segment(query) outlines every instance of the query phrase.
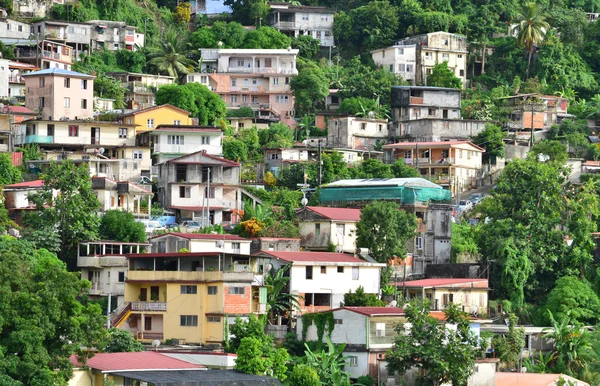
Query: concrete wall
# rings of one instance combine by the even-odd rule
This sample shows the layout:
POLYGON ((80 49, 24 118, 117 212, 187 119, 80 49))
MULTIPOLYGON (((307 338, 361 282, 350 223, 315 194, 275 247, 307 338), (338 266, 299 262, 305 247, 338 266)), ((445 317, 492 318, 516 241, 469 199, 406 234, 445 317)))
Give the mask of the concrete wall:
POLYGON ((93 114, 93 79, 84 79, 73 77, 48 75, 50 76, 31 76, 25 78, 25 82, 27 91, 26 98, 26 106, 32 109, 41 111, 42 119, 47 120, 58 120, 64 117, 71 119, 80 119, 91 118, 93 114), (40 98, 45 97, 44 103, 44 107, 40 109, 40 98), (70 80, 69 87, 65 87, 65 78, 70 80), (43 87, 41 87, 40 79, 44 79, 43 87), (85 89, 83 89, 82 82, 86 81, 85 89), (86 103, 85 109, 82 105, 84 99, 86 103))
MULTIPOLYGON (((153 136, 154 152, 187 154, 199 151, 205 151, 209 154, 214 155, 222 155, 222 150, 221 133, 199 132, 200 133, 170 132, 161 132, 161 133, 153 136), (168 136, 178 136, 183 137, 183 144, 168 144, 168 136)), ((161 161, 156 162, 160 163, 161 161)))
POLYGON ((457 119, 431 119, 425 118, 401 122, 399 117, 400 109, 396 107, 393 111, 394 121, 393 126, 395 135, 402 137, 408 137, 415 141, 430 142, 435 142, 449 140, 467 140, 484 130, 486 122, 482 121, 478 121, 457 119))
POLYGON ((306 248, 311 249, 324 250, 328 248, 330 244, 342 247, 344 252, 356 252, 356 222, 337 222, 322 220, 324 221, 303 221, 299 223, 300 234, 302 239, 302 245, 306 248), (320 233, 318 235, 315 227, 319 224, 320 233))
POLYGON ((328 120, 328 129, 327 146, 332 147, 352 148, 374 146, 377 141, 387 142, 388 132, 388 124, 386 120, 368 119, 349 116, 336 118, 332 117, 328 120))
POLYGON ((505 147, 506 160, 517 159, 525 159, 530 148, 529 146, 525 146, 510 144, 506 144, 505 147))

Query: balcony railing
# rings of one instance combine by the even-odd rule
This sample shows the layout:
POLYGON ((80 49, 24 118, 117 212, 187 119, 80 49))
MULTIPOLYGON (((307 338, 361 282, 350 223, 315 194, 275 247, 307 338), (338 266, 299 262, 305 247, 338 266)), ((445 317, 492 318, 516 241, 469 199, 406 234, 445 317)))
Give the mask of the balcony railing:
POLYGON ((418 163, 418 165, 422 166, 427 165, 448 165, 453 164, 455 159, 453 158, 445 157, 447 158, 417 158, 419 159, 407 158, 403 159, 406 164, 415 165, 418 163))
POLYGON ((101 295, 103 291, 103 287, 101 283, 99 282, 93 282, 92 281, 91 286, 89 293, 92 295, 101 295))
POLYGON ((28 135, 24 137, 26 138, 25 139, 24 143, 44 143, 48 144, 54 142, 54 137, 52 136, 32 135, 28 135))
POLYGON ((163 312, 167 311, 167 303, 165 302, 132 302, 132 308, 131 306, 132 311, 152 311, 163 312))
POLYGON ((210 281, 226 281, 230 280, 237 281, 247 281, 251 282, 253 280, 254 274, 249 271, 230 272, 214 271, 153 271, 129 270, 127 274, 127 281, 137 281, 141 282, 146 281, 165 281, 169 282, 186 281, 190 282, 195 281, 201 282, 210 281))
POLYGON ((9 83, 16 83, 23 84, 25 83, 25 79, 23 77, 19 76, 9 76, 9 83))

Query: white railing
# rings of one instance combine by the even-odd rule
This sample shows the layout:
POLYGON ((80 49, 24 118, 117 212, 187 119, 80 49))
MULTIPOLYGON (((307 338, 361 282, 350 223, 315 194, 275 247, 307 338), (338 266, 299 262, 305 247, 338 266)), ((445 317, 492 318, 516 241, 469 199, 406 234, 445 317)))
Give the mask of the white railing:
POLYGON ((132 302, 132 311, 166 311, 167 309, 167 303, 165 302, 132 302))
MULTIPOLYGON (((250 265, 242 264, 234 264, 233 267, 233 271, 236 272, 251 272, 251 268, 250 265)), ((233 253, 237 253, 238 254, 240 253, 240 249, 233 249, 233 253)))

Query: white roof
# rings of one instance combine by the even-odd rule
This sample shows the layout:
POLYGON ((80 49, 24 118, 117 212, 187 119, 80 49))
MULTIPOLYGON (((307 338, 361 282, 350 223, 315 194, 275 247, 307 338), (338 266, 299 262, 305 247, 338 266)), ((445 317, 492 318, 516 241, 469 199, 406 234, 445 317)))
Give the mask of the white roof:
POLYGON ((259 55, 263 54, 264 55, 297 55, 300 51, 297 49, 238 49, 218 49, 219 55, 249 55, 254 54, 259 55))

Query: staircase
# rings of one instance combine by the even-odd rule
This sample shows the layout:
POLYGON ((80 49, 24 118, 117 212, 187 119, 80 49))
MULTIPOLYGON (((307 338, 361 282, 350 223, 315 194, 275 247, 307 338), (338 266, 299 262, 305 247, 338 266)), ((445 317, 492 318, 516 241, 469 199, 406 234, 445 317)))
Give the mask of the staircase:
POLYGON ((131 303, 127 303, 122 305, 122 306, 115 310, 111 317, 111 327, 118 328, 122 325, 125 320, 130 316, 132 307, 131 303))

